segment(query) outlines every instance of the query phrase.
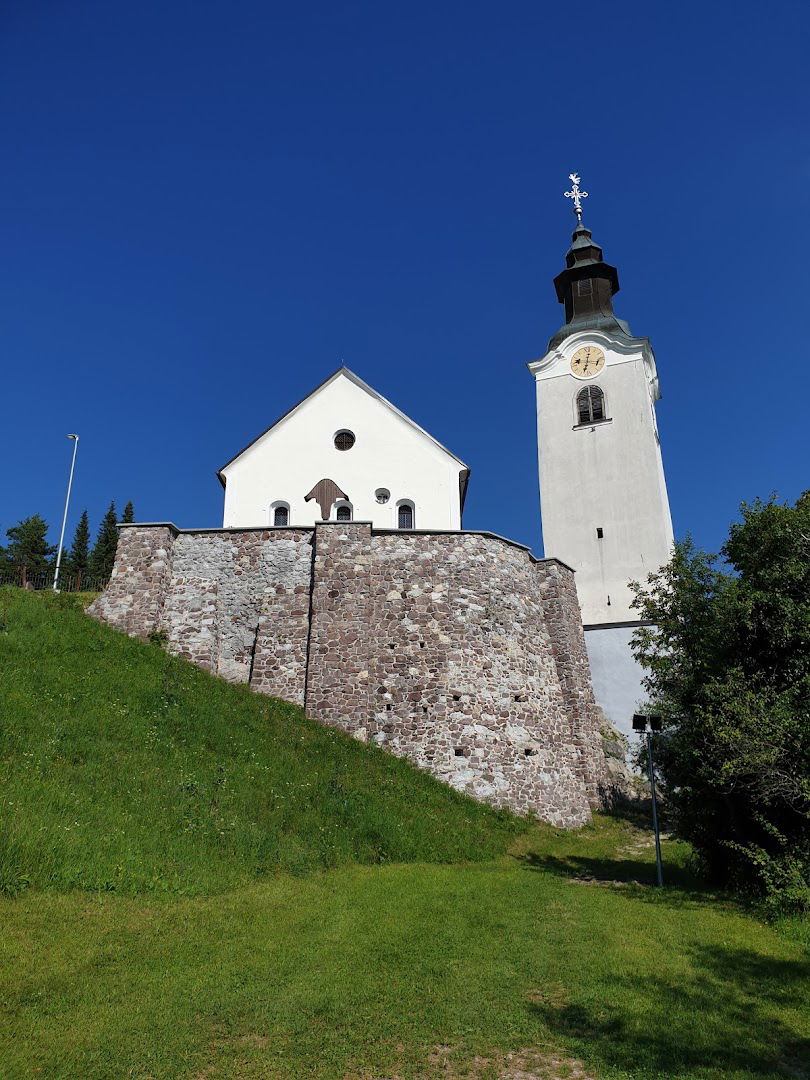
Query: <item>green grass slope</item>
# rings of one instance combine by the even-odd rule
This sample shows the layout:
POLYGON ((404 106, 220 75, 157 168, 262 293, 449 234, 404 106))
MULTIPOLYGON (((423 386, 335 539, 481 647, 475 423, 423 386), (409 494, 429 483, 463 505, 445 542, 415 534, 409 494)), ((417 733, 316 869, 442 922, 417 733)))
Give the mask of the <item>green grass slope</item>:
POLYGON ((508 814, 473 803, 402 761, 307 720, 300 709, 214 678, 152 645, 135 641, 89 618, 72 599, 0 588, 0 891, 11 895, 25 888, 204 894, 246 883, 279 870, 302 872, 349 863, 480 861, 501 852, 524 826, 508 814))
POLYGON ((782 1080, 810 1077, 810 964, 806 923, 767 926, 729 898, 704 891, 688 870, 688 848, 664 839, 665 890, 657 889, 650 831, 603 816, 576 833, 524 822, 466 800, 402 762, 307 722, 298 709, 252 695, 92 622, 68 600, 0 590, 0 863, 7 896, 0 896, 0 1078, 15 1080, 649 1080, 782 1080))

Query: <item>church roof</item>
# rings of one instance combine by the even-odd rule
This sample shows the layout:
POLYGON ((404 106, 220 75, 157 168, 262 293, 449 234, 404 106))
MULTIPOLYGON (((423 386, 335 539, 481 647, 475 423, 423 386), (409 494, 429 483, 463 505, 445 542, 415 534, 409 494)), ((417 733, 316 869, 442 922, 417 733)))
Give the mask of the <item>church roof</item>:
POLYGON ((252 440, 217 471, 217 476, 224 489, 227 481, 222 472, 267 434, 291 416, 310 399, 342 375, 374 399, 383 405, 410 427, 430 441, 436 447, 459 465, 461 471, 459 480, 462 509, 464 504, 470 472, 469 467, 437 440, 347 367, 342 365, 319 384, 309 393, 252 440))

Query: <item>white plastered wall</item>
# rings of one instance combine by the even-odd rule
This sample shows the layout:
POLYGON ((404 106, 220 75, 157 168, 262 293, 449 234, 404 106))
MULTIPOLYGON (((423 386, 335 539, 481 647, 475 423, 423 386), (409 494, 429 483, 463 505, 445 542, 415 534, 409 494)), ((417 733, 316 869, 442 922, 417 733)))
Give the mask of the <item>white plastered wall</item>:
MULTIPOLYGON (((316 500, 305 501, 305 497, 321 479, 332 479, 348 497, 355 520, 371 521, 376 528, 397 528, 397 505, 405 500, 414 504, 414 529, 461 529, 460 477, 466 466, 381 399, 341 372, 308 398, 221 471, 226 483, 223 527, 248 527, 272 524, 270 507, 281 502, 290 505, 289 525, 309 526, 323 518, 316 500), (357 440, 351 450, 339 451, 334 444, 336 432, 350 430, 357 440), (391 493, 384 506, 376 502, 375 492, 382 487, 391 493)), ((334 506, 328 517, 335 519, 334 506)))
POLYGON ((636 628, 631 626, 608 627, 586 630, 585 637, 595 699, 610 723, 633 743, 632 716, 647 702, 647 695, 642 683, 646 672, 635 659, 632 652, 631 640, 636 628))
POLYGON ((639 618, 631 606, 630 580, 642 580, 669 560, 673 543, 672 525, 653 405, 659 394, 653 353, 646 339, 618 340, 593 330, 573 335, 559 347, 529 366, 536 379, 541 509, 545 556, 560 558, 576 570, 576 583, 585 625, 623 622, 639 618), (596 384, 604 391, 607 421, 580 427, 575 410, 576 394, 587 384, 596 384), (600 347, 606 355, 605 367, 596 378, 583 379, 571 373, 569 360, 576 350, 588 344, 600 347))

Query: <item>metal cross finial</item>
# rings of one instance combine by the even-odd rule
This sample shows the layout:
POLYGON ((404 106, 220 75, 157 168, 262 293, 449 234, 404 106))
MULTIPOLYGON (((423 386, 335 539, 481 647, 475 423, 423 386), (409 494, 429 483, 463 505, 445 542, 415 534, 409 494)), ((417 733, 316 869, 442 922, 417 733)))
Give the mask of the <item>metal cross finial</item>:
POLYGON ((588 197, 588 193, 579 189, 581 179, 577 173, 571 173, 568 178, 572 181, 572 190, 564 192, 565 196, 572 199, 574 211, 577 217, 578 224, 581 223, 582 216, 582 212, 581 200, 588 197))

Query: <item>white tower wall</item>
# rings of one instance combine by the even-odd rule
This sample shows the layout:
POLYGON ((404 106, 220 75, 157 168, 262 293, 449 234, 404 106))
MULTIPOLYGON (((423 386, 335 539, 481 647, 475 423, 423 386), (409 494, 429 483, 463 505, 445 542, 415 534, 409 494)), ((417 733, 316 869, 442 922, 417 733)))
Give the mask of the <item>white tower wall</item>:
POLYGON ((574 334, 540 360, 529 366, 536 379, 540 494, 545 556, 559 558, 573 567, 585 626, 637 621, 638 615, 631 607, 630 580, 642 580, 669 560, 674 541, 655 414, 658 387, 653 354, 647 339, 618 338, 594 330, 574 334), (604 393, 605 419, 589 424, 578 424, 576 396, 587 385, 597 385, 604 393), (596 377, 585 378, 572 374, 570 361, 575 352, 590 344, 605 353, 605 365, 596 377))

